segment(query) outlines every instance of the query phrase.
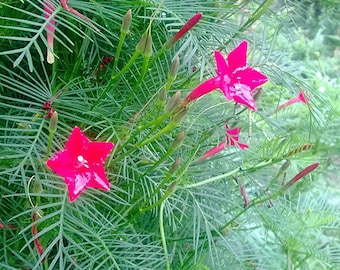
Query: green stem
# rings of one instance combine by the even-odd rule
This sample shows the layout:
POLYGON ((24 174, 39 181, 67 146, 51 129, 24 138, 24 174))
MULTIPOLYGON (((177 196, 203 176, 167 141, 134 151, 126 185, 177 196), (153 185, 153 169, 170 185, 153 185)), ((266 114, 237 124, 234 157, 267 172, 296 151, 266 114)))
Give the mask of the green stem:
POLYGON ((262 199, 259 199, 255 200, 251 203, 245 208, 236 215, 227 223, 224 226, 220 228, 220 232, 224 230, 228 226, 233 223, 236 219, 247 211, 251 208, 259 204, 261 204, 274 198, 275 198, 283 193, 283 189, 280 189, 271 195, 266 197, 262 199))
POLYGON ((166 190, 166 191, 162 197, 157 201, 153 204, 147 207, 143 208, 142 207, 139 209, 140 213, 144 213, 158 206, 164 202, 172 193, 171 191, 166 190))
POLYGON ((125 38, 127 34, 126 32, 122 31, 121 30, 120 38, 117 48, 116 54, 115 56, 112 72, 112 76, 110 77, 114 77, 114 73, 116 68, 118 64, 119 57, 124 43, 125 38))
POLYGON ((243 169, 241 166, 227 173, 210 178, 197 183, 189 184, 183 187, 184 189, 197 187, 214 182, 222 179, 233 175, 241 171, 248 170, 252 169, 250 170, 258 169, 271 164, 273 163, 273 161, 272 159, 265 161, 264 161, 255 165, 248 169, 243 169))
MULTIPOLYGON (((176 127, 176 124, 172 122, 169 123, 169 124, 157 133, 148 139, 137 144, 133 147, 132 147, 127 151, 119 155, 113 162, 117 162, 121 160, 125 157, 130 154, 137 149, 157 139, 161 136, 169 131, 175 127, 176 127)), ((120 149, 125 145, 127 144, 125 142, 120 149)), ((151 130, 149 133, 150 134, 151 130)))
POLYGON ((136 83, 130 92, 129 96, 126 99, 125 97, 125 101, 121 107, 117 114, 117 117, 120 118, 123 111, 126 106, 130 101, 131 97, 135 94, 135 92, 142 82, 144 78, 148 68, 149 59, 151 59, 148 57, 144 57, 144 59, 142 69, 140 74, 138 78, 136 83))
POLYGON ((144 141, 143 141, 135 146, 138 148, 143 146, 157 139, 161 136, 163 135, 177 126, 174 122, 170 122, 170 123, 157 133, 148 139, 144 141))
POLYGON ((159 220, 160 230, 161 240, 164 252, 166 264, 166 270, 170 270, 170 264, 168 256, 168 252, 167 247, 165 235, 164 226, 163 216, 164 212, 164 204, 162 203, 160 207, 159 220))
POLYGON ((149 66, 153 66, 154 62, 161 56, 165 53, 167 49, 166 48, 164 45, 156 54, 152 59, 150 62, 149 66))
POLYGON ((197 187, 214 182, 224 178, 228 177, 237 173, 241 171, 241 167, 237 167, 237 168, 227 173, 210 178, 197 183, 190 184, 183 187, 184 188, 186 189, 191 188, 197 187))
POLYGON ((47 160, 50 154, 51 150, 52 143, 54 135, 54 132, 49 132, 49 138, 47 148, 47 152, 45 158, 45 160, 47 160))

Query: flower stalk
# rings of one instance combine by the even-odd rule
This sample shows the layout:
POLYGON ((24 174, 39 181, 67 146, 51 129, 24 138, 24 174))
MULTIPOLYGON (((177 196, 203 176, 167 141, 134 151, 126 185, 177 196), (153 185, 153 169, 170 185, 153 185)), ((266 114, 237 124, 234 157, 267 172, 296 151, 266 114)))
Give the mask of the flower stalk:
POLYGON ((53 64, 55 60, 54 55, 53 48, 54 42, 55 24, 55 20, 53 16, 52 18, 52 13, 54 12, 54 8, 53 3, 47 0, 46 0, 43 2, 44 6, 44 15, 45 19, 49 20, 49 21, 46 27, 47 37, 47 42, 48 46, 47 51, 47 61, 49 64, 53 64))
MULTIPOLYGON (((37 211, 33 211, 32 214, 32 223, 34 223, 32 227, 32 235, 34 238, 34 244, 37 250, 41 257, 44 253, 44 251, 43 247, 40 242, 38 237, 35 236, 38 234, 37 224, 35 223, 39 218, 40 216, 37 211)), ((43 257, 41 260, 42 263, 45 262, 46 257, 43 257)))

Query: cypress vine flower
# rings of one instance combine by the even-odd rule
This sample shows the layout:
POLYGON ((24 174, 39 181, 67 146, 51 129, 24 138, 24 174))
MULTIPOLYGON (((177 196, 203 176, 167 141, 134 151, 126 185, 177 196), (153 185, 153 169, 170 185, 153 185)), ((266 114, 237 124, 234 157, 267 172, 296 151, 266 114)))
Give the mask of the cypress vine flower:
POLYGON ((221 143, 217 146, 212 148, 203 154, 204 155, 198 159, 202 161, 212 156, 213 156, 223 150, 228 146, 234 146, 236 145, 243 150, 247 149, 249 146, 246 144, 240 143, 239 140, 239 136, 240 128, 229 129, 228 125, 226 125, 226 140, 221 143))
POLYGON ((295 97, 290 99, 279 106, 274 112, 276 112, 286 107, 298 102, 301 102, 307 105, 310 99, 310 97, 304 90, 300 90, 299 94, 295 97))
POLYGON ((228 100, 234 100, 236 103, 244 105, 253 110, 257 110, 257 108, 252 93, 257 87, 267 82, 268 78, 263 74, 249 66, 246 66, 248 41, 244 41, 230 53, 228 54, 226 61, 220 51, 215 50, 214 54, 217 68, 217 76, 214 77, 205 81, 198 86, 184 99, 183 104, 184 105, 216 89, 220 89, 228 100))
POLYGON ((46 162, 47 166, 65 179, 65 182, 68 188, 68 195, 71 202, 72 202, 87 188, 96 188, 104 190, 110 190, 110 184, 106 176, 104 165, 105 160, 114 146, 114 144, 110 142, 93 142, 88 139, 80 129, 79 127, 74 127, 64 149, 60 151, 46 162))
MULTIPOLYGON (((55 59, 54 58, 53 49, 54 39, 55 25, 55 21, 53 17, 49 22, 46 27, 47 35, 47 41, 48 45, 47 52, 47 61, 49 64, 53 64, 55 59)), ((54 11, 54 8, 53 3, 47 0, 46 0, 43 2, 44 8, 44 17, 47 19, 49 19, 51 15, 54 11)))

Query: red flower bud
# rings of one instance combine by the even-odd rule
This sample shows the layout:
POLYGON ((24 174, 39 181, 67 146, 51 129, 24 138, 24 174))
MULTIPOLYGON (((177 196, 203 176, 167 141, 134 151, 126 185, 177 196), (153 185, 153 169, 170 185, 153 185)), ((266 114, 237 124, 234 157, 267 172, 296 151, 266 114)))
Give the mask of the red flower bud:
POLYGON ((170 48, 182 37, 191 29, 197 24, 202 17, 202 13, 198 13, 192 17, 172 38, 168 40, 165 44, 166 49, 168 49, 170 48))
POLYGON ((317 168, 317 167, 321 164, 317 162, 307 167, 300 172, 296 175, 287 183, 283 186, 283 191, 285 191, 290 187, 296 182, 317 168))

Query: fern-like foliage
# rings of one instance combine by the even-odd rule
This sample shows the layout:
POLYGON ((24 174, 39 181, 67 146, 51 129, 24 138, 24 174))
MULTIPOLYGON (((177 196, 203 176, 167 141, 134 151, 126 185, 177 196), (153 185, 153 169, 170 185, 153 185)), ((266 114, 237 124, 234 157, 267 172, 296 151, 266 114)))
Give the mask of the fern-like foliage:
POLYGON ((329 201, 335 193, 325 192, 314 173, 307 175, 287 191, 281 187, 312 163, 320 163, 323 169, 327 167, 327 152, 330 145, 321 132, 329 133, 329 140, 337 140, 330 128, 338 126, 333 120, 331 104, 301 76, 301 71, 279 45, 292 28, 288 21, 299 14, 299 5, 292 1, 283 1, 274 5, 274 1, 200 1, 196 0, 110 1, 105 0, 91 1, 69 0, 67 4, 85 16, 85 20, 66 10, 59 1, 28 0, 20 1, 3 0, 0 5, 0 268, 9 269, 318 269, 336 269, 339 265, 340 243, 334 236, 338 235, 339 217, 336 209, 329 201), (166 115, 167 105, 180 90, 182 98, 200 83, 216 74, 213 51, 217 49, 226 55, 243 39, 249 40, 248 63, 268 76, 270 80, 263 88, 257 101, 258 111, 253 113, 227 100, 217 90, 189 105, 184 118, 166 115), (112 141, 116 146, 104 165, 112 188, 107 192, 88 188, 73 204, 68 201, 66 186, 61 178, 47 168, 45 161, 63 148, 73 126, 79 126, 92 141, 112 141), (243 152, 237 147, 229 147, 205 161, 198 159, 208 150, 224 141, 226 123, 231 127, 240 127, 240 141, 249 144, 250 148, 243 152), (201 21, 167 51, 161 48, 194 14, 203 12, 201 21), (296 104, 276 112, 280 104, 297 94, 301 87, 312 95, 309 104, 296 104), (46 54, 51 48, 47 41, 47 27, 55 19, 54 48, 55 63, 47 64, 46 54), (143 53, 134 56, 144 32, 152 36, 152 54, 150 59, 143 53), (132 23, 120 49, 122 19, 130 8, 132 13, 132 23), (49 111, 43 108, 47 101, 58 114, 57 129, 51 138, 49 111), (176 80, 169 84, 169 69, 176 56, 181 60, 176 80), (45 1, 54 8, 49 19, 44 16, 45 1))

